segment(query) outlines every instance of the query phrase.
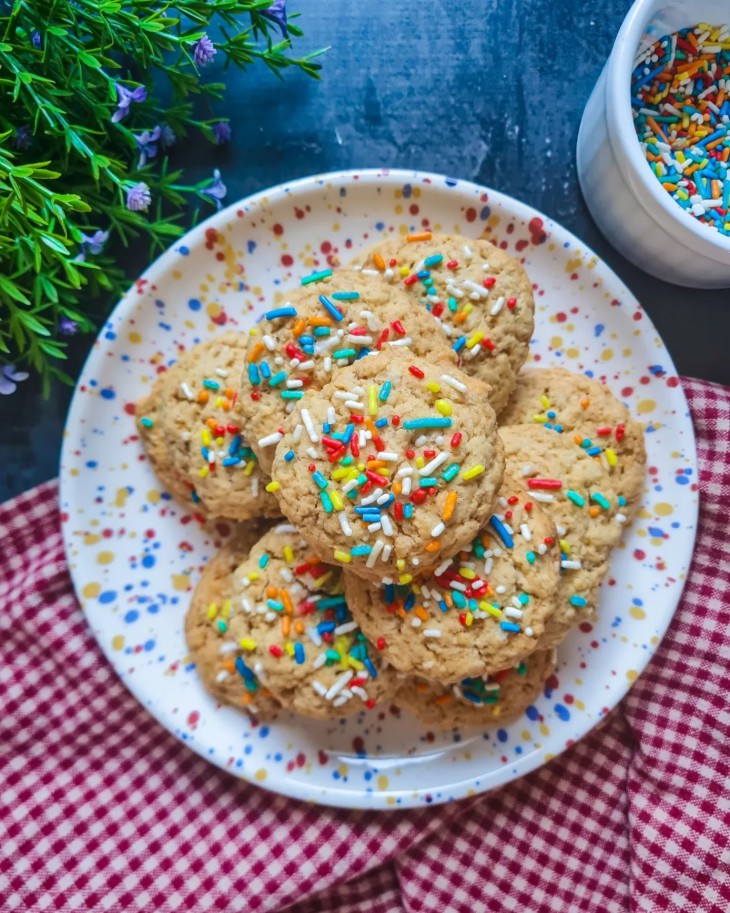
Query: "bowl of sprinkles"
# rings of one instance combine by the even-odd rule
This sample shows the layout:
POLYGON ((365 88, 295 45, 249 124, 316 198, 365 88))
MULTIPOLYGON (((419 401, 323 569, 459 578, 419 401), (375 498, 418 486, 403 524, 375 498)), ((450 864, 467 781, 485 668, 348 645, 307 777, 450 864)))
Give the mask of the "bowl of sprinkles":
POLYGON ((578 137, 578 175, 584 198, 600 230, 623 255, 645 271, 669 282, 696 288, 730 288, 730 8, 725 0, 696 0, 675 4, 660 0, 637 0, 623 23, 610 56, 586 106, 578 137))

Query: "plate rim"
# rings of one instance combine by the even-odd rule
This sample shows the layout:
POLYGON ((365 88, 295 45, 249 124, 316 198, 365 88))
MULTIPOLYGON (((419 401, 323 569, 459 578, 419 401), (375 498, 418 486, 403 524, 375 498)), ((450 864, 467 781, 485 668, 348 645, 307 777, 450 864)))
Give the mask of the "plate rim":
MULTIPOLYGON (((342 186, 354 182, 384 181, 396 184, 429 184, 441 192, 452 192, 462 187, 466 194, 484 194, 508 205, 519 219, 541 218, 548 228, 557 229, 571 245, 581 249, 594 260, 596 273, 618 290, 623 301, 641 312, 647 332, 653 332, 663 345, 669 371, 679 377, 670 352, 649 316, 615 271, 584 242, 558 222, 515 197, 476 182, 433 172, 398 168, 353 168, 315 174, 280 183, 248 195, 215 212, 169 245, 129 287, 104 320, 81 369, 65 419, 59 466, 59 504, 62 511, 74 486, 74 479, 65 469, 74 437, 67 431, 87 401, 80 389, 84 379, 97 362, 101 365, 104 349, 101 338, 109 321, 127 318, 135 303, 129 292, 142 279, 153 285, 167 270, 166 261, 173 257, 177 246, 193 247, 203 239, 207 230, 228 224, 236 218, 236 211, 309 191, 328 183, 342 186)), ((402 810, 421 806, 424 800, 433 805, 491 792, 547 764, 543 751, 532 751, 481 777, 471 776, 428 788, 388 788, 384 790, 344 789, 336 785, 318 786, 287 777, 284 770, 276 782, 256 780, 252 771, 225 766, 215 755, 208 754, 193 733, 184 739, 165 711, 155 712, 146 704, 148 697, 118 668, 112 648, 99 637, 81 597, 69 556, 72 552, 69 524, 61 523, 62 538, 74 592, 92 636, 122 684, 148 714, 185 747, 230 775, 275 794, 324 806, 373 810, 402 810), (436 797, 432 793, 458 790, 458 797, 436 797), (400 803, 386 804, 389 797, 401 799, 400 803)), ((659 648, 676 613, 688 580, 697 537, 700 499, 698 495, 685 522, 693 525, 690 531, 683 529, 682 571, 685 575, 678 588, 675 607, 656 628, 656 643, 648 645, 645 658, 634 680, 614 679, 607 690, 605 705, 614 710, 644 672, 659 648)), ((681 398, 691 438, 683 444, 687 461, 697 479, 697 446, 694 426, 683 386, 679 383, 671 393, 681 398)), ((606 716, 586 717, 579 736, 569 742, 564 742, 550 756, 551 761, 594 730, 606 716)))

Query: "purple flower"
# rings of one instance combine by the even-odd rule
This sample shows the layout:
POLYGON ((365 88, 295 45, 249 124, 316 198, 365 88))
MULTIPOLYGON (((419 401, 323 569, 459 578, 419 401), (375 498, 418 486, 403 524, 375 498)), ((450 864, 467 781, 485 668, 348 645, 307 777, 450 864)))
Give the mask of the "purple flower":
POLYGON ((211 184, 206 187, 201 189, 201 193, 207 196, 214 201, 218 210, 222 208, 221 202, 225 197, 227 193, 227 189, 221 179, 221 172, 216 168, 213 173, 213 178, 211 184))
POLYGON ((164 150, 172 147, 175 143, 177 138, 175 133, 169 125, 163 124, 161 128, 160 142, 164 150))
POLYGON ((23 150, 28 148, 32 140, 30 129, 27 125, 24 125, 15 129, 12 143, 17 150, 23 150))
POLYGON ((34 47, 40 49, 41 47, 41 36, 39 30, 34 30, 31 36, 31 40, 34 47))
POLYGON ((67 317, 61 317, 58 324, 58 331, 61 336, 71 336, 75 335, 78 329, 77 323, 73 320, 67 317))
POLYGON ((0 370, 0 395, 9 395, 15 392, 18 383, 27 379, 29 375, 27 372, 17 371, 14 365, 4 365, 0 370))
POLYGON ((197 67, 202 67, 211 62, 216 55, 217 51, 207 34, 203 34, 192 46, 193 58, 194 62, 197 67))
POLYGON ((286 0, 274 0, 267 9, 261 11, 261 15, 278 25, 284 38, 288 38, 287 25, 286 0))
POLYGON ((213 125, 212 130, 215 140, 217 144, 223 144, 229 142, 231 138, 231 129, 229 123, 221 121, 213 125))
POLYGON ((95 255, 101 253, 105 244, 109 237, 109 232, 98 230, 91 235, 88 235, 83 232, 81 233, 80 252, 75 258, 77 262, 85 260, 87 254, 95 255))
POLYGON ((147 211, 151 202, 151 196, 149 188, 147 184, 143 182, 139 182, 127 190, 126 204, 128 209, 132 211, 147 211))
POLYGON ((146 164, 147 160, 155 158, 157 154, 157 143, 159 142, 161 134, 161 128, 157 125, 152 131, 146 130, 138 135, 134 135, 135 141, 140 152, 140 156, 137 168, 141 168, 146 164))
POLYGON ((116 123, 122 120, 129 112, 130 106, 132 102, 143 102, 147 96, 146 88, 139 84, 132 92, 120 83, 116 83, 115 86, 117 94, 117 108, 111 119, 112 123, 116 123))

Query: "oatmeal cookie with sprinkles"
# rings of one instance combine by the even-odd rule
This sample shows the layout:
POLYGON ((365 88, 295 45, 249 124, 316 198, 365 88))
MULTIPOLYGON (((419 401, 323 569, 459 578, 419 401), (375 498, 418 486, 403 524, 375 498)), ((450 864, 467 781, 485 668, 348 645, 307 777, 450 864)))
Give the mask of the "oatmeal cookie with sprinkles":
POLYGON ((209 637, 230 651, 227 655, 243 679, 250 676, 263 683, 285 708, 313 718, 330 719, 354 714, 391 697, 397 684, 396 676, 376 650, 368 644, 350 613, 343 593, 342 570, 321 562, 292 526, 281 524, 265 533, 230 573, 230 608, 221 627, 218 617, 209 620, 209 637))
POLYGON ((286 421, 273 463, 272 485, 283 512, 323 560, 345 566, 363 578, 405 583, 467 546, 489 514, 503 475, 503 454, 486 385, 448 366, 420 359, 407 352, 389 352, 367 357, 339 371, 321 391, 307 391, 286 421))
POLYGON ((559 550, 554 523, 526 496, 517 482, 506 476, 492 515, 471 542, 457 556, 443 560, 430 576, 402 585, 368 583, 346 572, 345 583, 348 604, 366 636, 376 644, 387 661, 402 673, 417 675, 440 682, 457 682, 465 677, 495 674, 532 654, 556 605, 559 575, 559 550))
POLYGON ((590 456, 598 457, 616 489, 626 500, 627 514, 631 514, 639 505, 644 486, 646 457, 643 430, 640 424, 632 419, 626 407, 615 397, 607 386, 582 374, 571 372, 561 368, 527 369, 519 374, 514 392, 499 418, 501 425, 535 423, 569 438, 590 456))
POLYGON ((280 516, 276 500, 265 488, 269 480, 263 473, 244 433, 245 423, 239 410, 241 372, 244 368, 247 339, 245 335, 229 332, 193 346, 156 379, 148 395, 136 404, 136 420, 141 439, 153 469, 166 489, 201 519, 223 518, 233 520, 280 516))
POLYGON ((460 358, 460 366, 464 372, 489 384, 492 388, 490 400, 497 413, 505 405, 514 387, 517 374, 527 357, 529 344, 534 328, 534 302, 530 280, 521 264, 487 240, 466 238, 456 235, 422 232, 377 244, 356 261, 368 275, 372 272, 381 275, 395 287, 402 288, 434 317, 460 358))
POLYGON ((185 621, 185 634, 189 650, 205 689, 218 701, 235 707, 260 720, 271 720, 281 709, 281 704, 263 685, 252 669, 237 662, 238 656, 242 652, 228 636, 228 626, 234 611, 234 571, 248 556, 251 547, 262 534, 262 529, 251 523, 246 528, 240 527, 234 537, 208 562, 194 591, 185 621))
POLYGON ((561 554, 561 570, 556 609, 547 622, 545 631, 539 640, 538 649, 547 649, 560 643, 573 625, 593 617, 597 607, 600 584, 607 570, 611 550, 618 542, 627 519, 623 497, 617 494, 600 460, 578 447, 565 435, 556 434, 540 425, 532 424, 499 428, 504 445, 508 472, 523 485, 525 493, 555 522, 561 554))
POLYGON ((249 337, 240 403, 249 437, 265 471, 270 472, 275 447, 281 436, 281 427, 288 413, 293 411, 306 390, 318 390, 332 379, 334 371, 372 353, 406 348, 417 356, 455 365, 458 359, 445 338, 433 333, 428 315, 413 307, 409 296, 385 282, 378 276, 368 276, 353 270, 327 270, 302 279, 302 286, 286 294, 281 305, 266 312, 249 337))
POLYGON ((408 678, 396 693, 394 703, 410 711, 424 724, 442 730, 458 727, 487 727, 496 723, 502 725, 518 718, 530 707, 540 694, 555 669, 555 655, 553 650, 533 652, 528 658, 509 668, 490 676, 466 678, 456 684, 446 685, 420 678, 408 678))

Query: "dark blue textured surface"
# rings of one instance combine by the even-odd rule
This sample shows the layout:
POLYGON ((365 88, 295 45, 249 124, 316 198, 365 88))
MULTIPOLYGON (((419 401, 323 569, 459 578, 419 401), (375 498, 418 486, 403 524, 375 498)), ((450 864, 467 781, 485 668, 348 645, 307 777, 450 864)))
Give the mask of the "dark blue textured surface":
MULTIPOLYGON (((330 44, 319 84, 292 72, 281 82, 263 69, 241 75, 229 70, 227 108, 233 120, 233 143, 217 150, 202 141, 176 151, 174 165, 185 165, 190 177, 204 177, 214 166, 222 169, 231 201, 272 184, 313 173, 346 168, 376 166, 405 167, 444 172, 480 182, 530 203, 572 230, 611 265, 648 310, 682 372, 730 384, 730 362, 720 341, 730 336, 730 291, 696 292, 665 284, 640 273, 609 247, 596 230, 582 202, 575 175, 575 143, 582 110, 629 5, 629 0, 606 0, 599 4, 578 0, 400 0, 391 4, 358 0, 290 0, 290 11, 301 10, 305 39, 298 43, 299 52, 330 44)), ((12 397, 0 398, 0 500, 56 475, 63 424, 72 391, 57 387, 45 403, 30 380, 12 397)), ((69 371, 76 376, 92 340, 74 341, 69 371)))

